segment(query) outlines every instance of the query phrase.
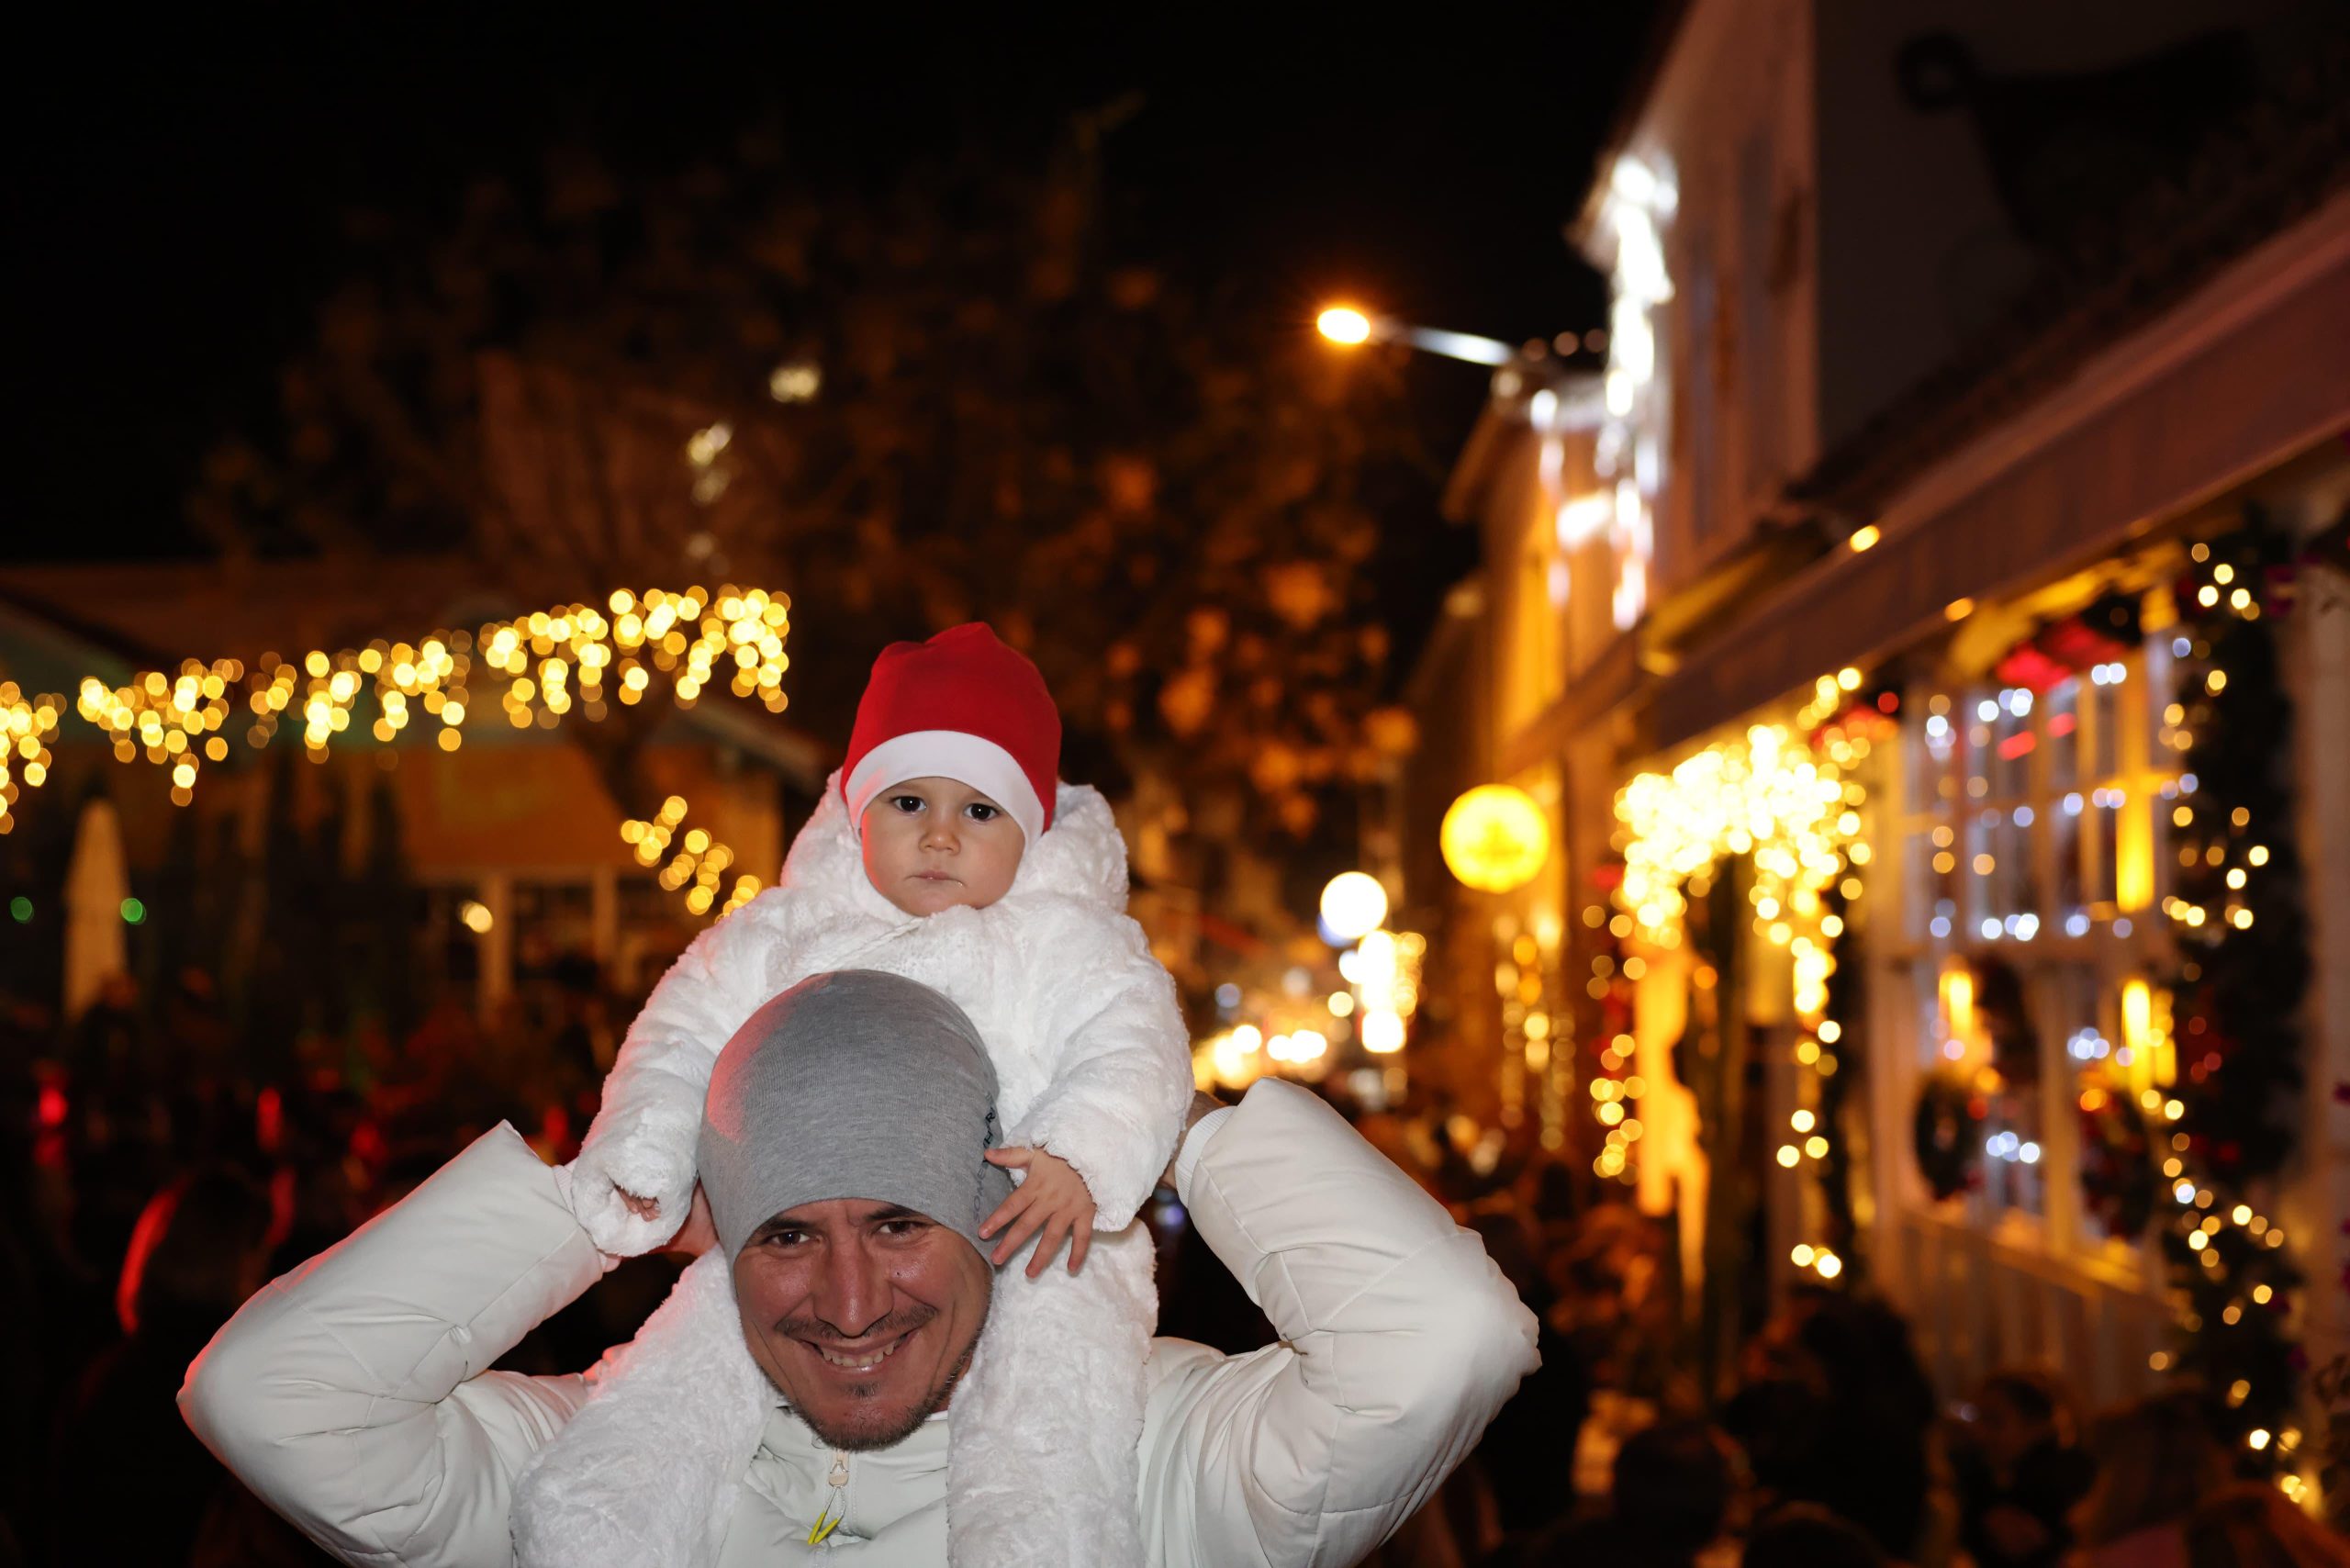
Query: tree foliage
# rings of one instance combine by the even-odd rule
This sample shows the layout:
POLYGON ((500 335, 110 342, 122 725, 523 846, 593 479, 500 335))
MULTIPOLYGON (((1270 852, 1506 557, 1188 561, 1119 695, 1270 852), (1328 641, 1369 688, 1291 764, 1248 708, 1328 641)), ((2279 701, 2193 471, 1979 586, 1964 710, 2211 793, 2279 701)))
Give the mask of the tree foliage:
POLYGON ((1408 722, 1378 703, 1390 646, 1366 573, 1382 541, 1367 489, 1382 469, 1419 462, 1389 359, 1331 355, 1292 323, 1239 320, 1167 273, 1117 253, 1101 185, 1101 118, 1078 121, 1050 157, 1021 165, 973 151, 916 169, 877 191, 820 189, 770 132, 747 133, 726 157, 642 173, 569 147, 529 178, 483 178, 435 222, 352 215, 353 272, 321 307, 315 338, 284 370, 277 421, 221 443, 207 460, 192 514, 229 552, 462 552, 478 561, 485 584, 534 604, 631 587, 755 582, 792 596, 792 715, 819 736, 841 737, 868 659, 883 642, 984 617, 1041 664, 1077 736, 1108 744, 1126 769, 1169 778, 1186 801, 1240 801, 1256 827, 1310 832, 1322 804, 1410 743, 1408 722))

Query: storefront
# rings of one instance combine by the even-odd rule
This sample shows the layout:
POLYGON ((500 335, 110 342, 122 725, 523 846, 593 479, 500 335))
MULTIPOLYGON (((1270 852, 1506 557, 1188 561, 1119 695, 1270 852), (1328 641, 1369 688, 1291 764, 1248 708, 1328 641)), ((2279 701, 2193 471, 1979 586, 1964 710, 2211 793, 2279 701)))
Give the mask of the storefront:
MULTIPOLYGON (((2203 223, 2143 224, 2124 278, 2084 276, 1861 416, 1839 403, 1870 339, 1830 273, 1930 264, 1876 225, 1849 142, 1820 143, 1826 119, 1873 95, 1885 53, 1804 6, 1782 7, 1794 51, 1765 46, 1757 12, 1700 5, 1685 13, 1594 194, 1581 234, 1618 295, 1599 420, 1585 425, 1560 373, 1510 366, 1455 476, 1449 510, 1483 529, 1490 729, 1467 783, 1516 783, 1548 811, 1561 859, 1502 903, 1459 893, 1447 966, 1495 985, 1490 1070, 1503 1103, 1679 1235, 1685 1318, 1709 1377, 1790 1286, 1877 1289, 1902 1307, 1946 1396, 2001 1366, 2053 1365, 2096 1405, 2189 1372, 2221 1394, 2245 1458, 2301 1496, 2316 1481, 2310 1370, 2350 1352, 2343 1215, 2350 1204, 2350 359, 2312 347, 2350 341, 2350 196, 2320 129, 2231 145, 2203 223), (1729 54, 1762 63, 1736 102, 1701 92, 1729 54)), ((1888 105, 1879 134, 1930 162, 1965 151, 1888 105)))

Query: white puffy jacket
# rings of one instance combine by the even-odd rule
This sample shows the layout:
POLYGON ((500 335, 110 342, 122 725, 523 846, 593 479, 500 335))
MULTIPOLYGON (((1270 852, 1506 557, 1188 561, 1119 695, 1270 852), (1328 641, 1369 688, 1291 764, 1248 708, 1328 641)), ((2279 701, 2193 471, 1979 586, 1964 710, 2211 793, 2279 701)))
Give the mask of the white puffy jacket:
MULTIPOLYGON (((1270 1080, 1256 1085, 1232 1114, 1203 1125, 1184 1148, 1178 1193, 1208 1243, 1274 1323, 1277 1343, 1232 1358, 1179 1339, 1153 1343, 1140 1454, 1138 1508, 1153 1568, 1263 1568, 1355 1563, 1425 1502, 1534 1364, 1535 1323, 1477 1241, 1309 1092, 1270 1080)), ((499 1127, 344 1243, 265 1288, 228 1324, 191 1369, 180 1403, 194 1430, 250 1487, 348 1564, 487 1565, 511 1562, 508 1512, 516 1473, 586 1398, 582 1377, 535 1378, 487 1370, 534 1325, 577 1297, 604 1265, 550 1170, 509 1127, 499 1127)), ((734 1494, 721 1559, 727 1568, 838 1561, 878 1568, 938 1568, 945 1562, 945 1422, 934 1422, 896 1449, 845 1458, 846 1522, 816 1548, 805 1543, 838 1461, 780 1410, 734 1494)))

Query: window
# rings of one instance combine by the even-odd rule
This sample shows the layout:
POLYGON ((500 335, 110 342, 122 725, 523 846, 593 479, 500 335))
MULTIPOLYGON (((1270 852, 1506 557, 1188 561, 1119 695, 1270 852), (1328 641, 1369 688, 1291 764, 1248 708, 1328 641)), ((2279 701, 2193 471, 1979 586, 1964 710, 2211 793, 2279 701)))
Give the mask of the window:
POLYGON ((2161 957, 2159 839, 2178 795, 2194 788, 2160 738, 2171 680, 2168 644, 2156 638, 2141 650, 2039 691, 1993 686, 1914 691, 1910 710, 1924 716, 1907 742, 1898 851, 1900 958, 1908 967, 1919 1072, 1953 1075, 1968 1084, 1981 1117, 1980 1183, 1967 1201, 1985 1222, 2013 1214, 2050 1226, 2052 1244, 2101 1245, 2105 1236, 2077 1184, 2085 1117, 2121 1099, 2123 1114, 2170 1081, 2165 1002, 2144 979, 2161 957))

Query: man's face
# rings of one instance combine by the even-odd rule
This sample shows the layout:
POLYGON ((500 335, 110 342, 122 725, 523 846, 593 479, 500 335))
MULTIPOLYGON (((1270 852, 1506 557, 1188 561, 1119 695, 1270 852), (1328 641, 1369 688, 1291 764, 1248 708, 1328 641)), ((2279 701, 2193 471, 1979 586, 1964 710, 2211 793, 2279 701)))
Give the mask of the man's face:
POLYGON ((971 1352, 988 1311, 993 1274, 965 1238, 917 1213, 872 1200, 834 1198, 783 1211, 755 1231, 733 1263, 735 1294, 747 1342, 765 1373, 822 1442, 847 1451, 885 1448, 901 1441, 946 1403, 971 1352))
POLYGON ((861 825, 864 864, 870 883, 897 908, 912 915, 926 916, 952 907, 987 908, 1009 892, 1026 846, 1022 827, 991 799, 953 779, 923 777, 890 786, 867 806, 861 825))

